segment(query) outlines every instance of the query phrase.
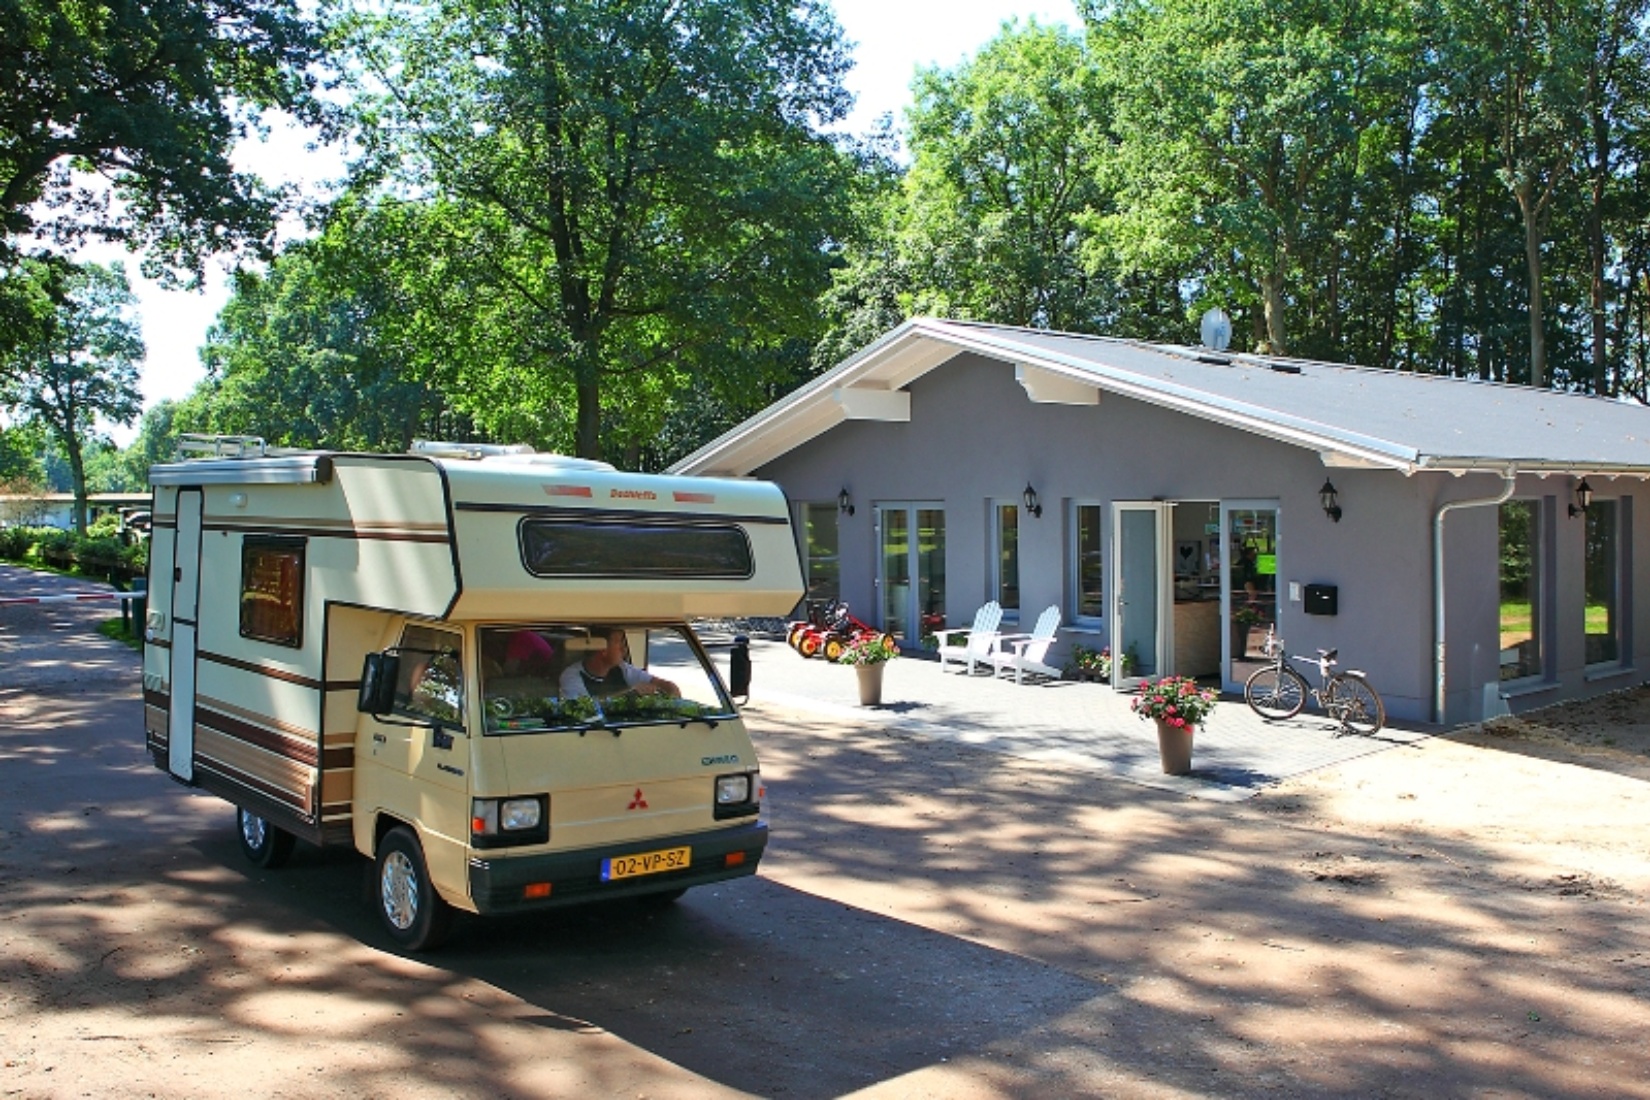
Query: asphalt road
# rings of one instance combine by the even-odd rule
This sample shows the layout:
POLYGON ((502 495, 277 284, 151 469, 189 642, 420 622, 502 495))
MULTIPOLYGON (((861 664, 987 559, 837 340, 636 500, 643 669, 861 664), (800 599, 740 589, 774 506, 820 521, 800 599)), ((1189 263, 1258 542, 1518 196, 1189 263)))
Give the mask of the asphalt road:
MULTIPOLYGON (((143 753, 137 658, 90 633, 109 607, 46 605, 0 613, 0 1097, 114 1096, 473 1097, 935 1096, 1650 1096, 1644 1051, 1650 1008, 1650 955, 1640 898, 1532 878, 1529 867, 1417 824, 1398 839, 1370 838, 1316 819, 1300 796, 1225 807, 939 742, 769 711, 751 714, 769 788, 774 836, 759 876, 694 891, 665 913, 628 905, 461 923, 447 949, 416 958, 394 952, 367 903, 367 862, 351 853, 303 848, 284 870, 259 872, 240 857, 228 805, 172 782, 143 753)), ((0 567, 0 592, 85 586, 0 567)))

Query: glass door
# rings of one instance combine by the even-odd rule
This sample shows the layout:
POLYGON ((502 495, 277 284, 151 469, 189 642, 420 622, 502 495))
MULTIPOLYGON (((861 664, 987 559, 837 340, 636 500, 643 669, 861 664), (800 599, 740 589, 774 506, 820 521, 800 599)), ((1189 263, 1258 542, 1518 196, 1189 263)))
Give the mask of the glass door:
POLYGON ((1134 688, 1144 679, 1162 676, 1172 643, 1172 565, 1169 554, 1170 506, 1161 502, 1116 502, 1113 507, 1113 578, 1109 593, 1111 622, 1112 686, 1118 689, 1134 688))
POLYGON ((945 531, 943 507, 934 503, 884 502, 877 506, 879 561, 878 583, 880 627, 902 641, 920 642, 921 638, 945 627, 945 531))
POLYGON ((1225 632, 1225 690, 1240 691, 1248 676, 1265 663, 1262 645, 1268 630, 1276 626, 1278 614, 1278 508, 1275 501, 1229 501, 1222 504, 1222 529, 1224 533, 1225 571, 1223 587, 1224 618, 1229 627, 1225 632))

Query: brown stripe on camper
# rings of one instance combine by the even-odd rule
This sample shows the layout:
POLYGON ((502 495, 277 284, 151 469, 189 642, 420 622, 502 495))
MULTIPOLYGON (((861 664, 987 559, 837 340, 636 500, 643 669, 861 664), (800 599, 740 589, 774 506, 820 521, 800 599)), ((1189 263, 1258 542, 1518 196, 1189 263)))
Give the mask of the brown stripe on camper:
POLYGON ((274 729, 225 714, 221 708, 225 705, 201 696, 197 704, 196 715, 197 726, 206 728, 312 769, 317 763, 317 738, 313 733, 291 732, 294 728, 274 729))
POLYGON ((210 772, 226 781, 240 785, 293 808, 306 817, 311 815, 310 789, 288 790, 269 783, 252 774, 240 770, 231 763, 207 754, 198 746, 194 765, 198 771, 210 772))
POLYGON ((332 520, 318 517, 306 518, 300 523, 278 517, 236 517, 208 516, 203 522, 203 531, 238 532, 243 534, 386 541, 408 541, 443 544, 449 541, 448 527, 443 523, 425 523, 401 521, 332 520))
POLYGON ((315 690, 322 689, 322 682, 295 672, 272 665, 245 661, 222 654, 202 650, 198 654, 198 659, 252 673, 315 690))

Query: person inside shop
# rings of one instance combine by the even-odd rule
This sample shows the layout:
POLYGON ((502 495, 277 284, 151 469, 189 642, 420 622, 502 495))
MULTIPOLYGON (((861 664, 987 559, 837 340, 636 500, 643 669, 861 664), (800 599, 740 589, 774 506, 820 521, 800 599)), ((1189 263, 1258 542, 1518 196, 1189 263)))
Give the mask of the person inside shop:
POLYGON ((585 696, 600 698, 629 692, 641 695, 661 694, 673 698, 680 698, 680 690, 674 683, 635 666, 626 659, 626 633, 621 627, 593 628, 591 636, 605 638, 605 648, 589 651, 581 661, 569 666, 562 675, 560 686, 563 699, 585 696))
POLYGON ((1243 546, 1234 563, 1234 582, 1243 588, 1246 604, 1259 607, 1260 601, 1259 585, 1261 574, 1259 568, 1259 548, 1251 543, 1243 546))

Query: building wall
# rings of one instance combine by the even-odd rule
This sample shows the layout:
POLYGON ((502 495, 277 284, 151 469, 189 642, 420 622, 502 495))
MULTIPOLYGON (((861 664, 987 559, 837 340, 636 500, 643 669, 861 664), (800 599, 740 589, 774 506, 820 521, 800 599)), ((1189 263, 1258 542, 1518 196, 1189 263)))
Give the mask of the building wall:
MULTIPOLYGON (((1279 629, 1294 654, 1338 647, 1343 665, 1367 671, 1396 719, 1428 720, 1433 697, 1432 517, 1443 500, 1493 497, 1503 485, 1498 475, 1400 474, 1385 470, 1326 469, 1315 452, 1106 392, 1090 407, 1033 404, 1016 381, 1012 364, 964 354, 912 383, 910 423, 845 422, 755 472, 780 484, 793 501, 828 501, 847 487, 857 512, 839 516, 842 594, 861 617, 877 621, 875 505, 885 500, 937 501, 946 507, 947 621, 965 627, 989 592, 990 500, 1018 501, 1028 482, 1036 488, 1045 510, 1040 520, 1020 512, 1021 623, 1028 628, 1042 607, 1058 602, 1071 622, 1067 583, 1069 500, 1277 501, 1279 629), (1290 582, 1338 585, 1338 615, 1310 616, 1288 598, 1290 582), (1328 473, 1338 490, 1343 519, 1333 523, 1319 506, 1318 491, 1328 473)), ((1452 511, 1445 526, 1449 716, 1454 722, 1478 718, 1486 683, 1499 684, 1497 509, 1484 507, 1452 511)), ((1563 515, 1573 480, 1521 478, 1517 493, 1547 495, 1548 565, 1558 612, 1549 618, 1552 685, 1509 701, 1514 709, 1602 689, 1584 676, 1581 616, 1582 524, 1563 515)), ((1632 545, 1650 546, 1650 506, 1631 507, 1632 545)), ((1104 630, 1091 636, 1064 630, 1056 664, 1075 639, 1094 646, 1106 642, 1104 630)), ((1642 491, 1640 482, 1596 485, 1600 497, 1642 491)), ((1630 634, 1650 640, 1645 610, 1635 608, 1630 634)), ((1105 508, 1103 548, 1110 576, 1112 510, 1105 508)), ((1615 677, 1613 687, 1638 682, 1630 675, 1615 677)))

